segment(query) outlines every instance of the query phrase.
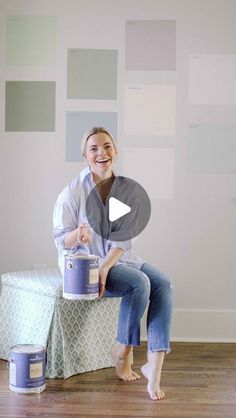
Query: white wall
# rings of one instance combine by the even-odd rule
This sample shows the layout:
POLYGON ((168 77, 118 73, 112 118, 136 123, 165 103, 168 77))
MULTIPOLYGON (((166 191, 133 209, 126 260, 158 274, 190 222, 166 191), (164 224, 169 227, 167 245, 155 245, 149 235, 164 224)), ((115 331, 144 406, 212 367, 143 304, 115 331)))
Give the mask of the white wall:
MULTIPOLYGON (((177 127, 176 136, 156 139, 156 146, 175 148, 175 191, 173 200, 153 200, 152 205, 152 215, 149 225, 135 244, 136 251, 148 261, 157 265, 171 277, 175 289, 172 340, 201 340, 236 341, 236 259, 235 255, 236 207, 235 174, 188 174, 187 167, 188 125, 198 120, 202 123, 205 114, 199 106, 191 107, 188 101, 188 54, 236 54, 236 27, 235 22, 236 4, 234 0, 176 1, 164 0, 142 1, 126 0, 122 1, 102 0, 58 0, 25 1, 1 0, 0 33, 0 136, 1 244, 0 273, 31 268, 36 264, 56 265, 56 252, 51 234, 53 205, 58 194, 67 182, 81 170, 81 164, 65 162, 65 110, 118 111, 118 134, 121 151, 120 164, 122 168, 122 150, 125 145, 132 146, 131 140, 124 135, 124 83, 174 83, 177 89, 177 127), (125 72, 124 59, 124 21, 130 19, 176 19, 177 37, 177 70, 166 74, 147 72, 141 73, 125 72), (5 63, 5 15, 36 14, 58 16, 58 45, 57 66, 52 68, 19 68, 7 67, 5 63), (101 101, 75 101, 66 99, 67 48, 117 48, 119 52, 118 77, 118 100, 113 102, 101 101), (4 100, 5 80, 56 80, 56 131, 52 133, 4 132, 4 100)), ((219 115, 224 124, 235 124, 236 106, 205 106, 206 112, 213 123, 217 124, 219 115)), ((147 146, 151 146, 147 139, 147 146)), ((144 327, 142 333, 145 338, 144 327)))

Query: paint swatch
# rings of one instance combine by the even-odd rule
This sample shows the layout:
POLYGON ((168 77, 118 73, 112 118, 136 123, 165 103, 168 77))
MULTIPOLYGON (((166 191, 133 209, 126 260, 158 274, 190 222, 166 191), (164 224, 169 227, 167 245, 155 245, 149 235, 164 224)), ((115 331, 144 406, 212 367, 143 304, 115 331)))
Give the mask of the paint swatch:
POLYGON ((124 117, 125 129, 125 134, 130 135, 171 136, 175 135, 176 127, 176 87, 172 85, 144 85, 132 86, 130 85, 126 87, 125 94, 125 113, 124 117))
POLYGON ((236 55, 215 55, 190 55, 189 60, 189 103, 199 105, 236 105, 236 55))
POLYGON ((187 165, 188 172, 193 173, 206 173, 225 174, 236 173, 236 125, 192 125, 189 129, 189 139, 187 165))
POLYGON ((116 138, 117 134, 117 113, 113 112, 73 112, 71 111, 66 113, 66 161, 70 161, 74 162, 83 161, 83 158, 81 154, 81 140, 84 132, 91 128, 95 126, 101 126, 105 128, 116 138))
POLYGON ((8 16, 6 20, 6 61, 8 66, 54 66, 56 63, 57 35, 57 19, 53 16, 8 16))
POLYGON ((176 68, 176 22, 173 20, 133 20, 126 22, 125 31, 125 62, 126 70, 135 71, 174 71, 176 68))
POLYGON ((5 131, 35 131, 44 132, 55 131, 55 97, 56 83, 53 81, 6 81, 6 95, 5 118, 5 131))
POLYGON ((175 168, 174 163, 175 157, 173 149, 141 148, 124 148, 124 175, 137 181, 144 187, 151 199, 174 199, 174 170, 175 168))
POLYGON ((117 96, 117 50, 95 49, 68 49, 68 69, 67 92, 67 97, 70 99, 99 99, 114 100, 117 96))

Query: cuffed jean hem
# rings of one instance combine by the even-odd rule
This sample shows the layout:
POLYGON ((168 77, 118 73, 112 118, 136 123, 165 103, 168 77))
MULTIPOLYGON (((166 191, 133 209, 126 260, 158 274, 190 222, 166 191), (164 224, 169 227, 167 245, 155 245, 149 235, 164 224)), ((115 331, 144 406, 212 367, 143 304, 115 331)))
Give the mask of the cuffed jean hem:
POLYGON ((126 341, 125 342, 120 340, 117 336, 116 341, 123 345, 128 346, 136 347, 140 346, 140 342, 138 343, 130 343, 126 341))
MULTIPOLYGON (((116 341, 119 343, 123 345, 128 346, 136 347, 140 346, 141 342, 137 343, 130 343, 126 341, 121 341, 117 336, 116 341)), ((164 348, 150 349, 148 346, 148 351, 153 352, 162 352, 162 351, 166 353, 164 354, 168 354, 172 351, 171 348, 164 348)))
POLYGON ((116 340, 122 344, 128 346, 139 346, 140 344, 140 331, 138 330, 132 334, 131 334, 125 330, 125 332, 120 332, 119 328, 116 336, 116 340))
POLYGON ((171 349, 169 348, 164 348, 152 349, 148 348, 148 351, 153 352, 165 352, 165 354, 169 354, 171 351, 171 349))

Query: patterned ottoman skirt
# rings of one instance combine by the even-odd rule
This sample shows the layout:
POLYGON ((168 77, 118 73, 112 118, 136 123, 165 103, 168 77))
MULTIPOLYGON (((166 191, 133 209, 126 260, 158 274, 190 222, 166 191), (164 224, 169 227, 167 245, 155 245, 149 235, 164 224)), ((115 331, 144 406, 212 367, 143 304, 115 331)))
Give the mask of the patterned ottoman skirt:
POLYGON ((62 277, 58 269, 44 269, 40 270, 6 273, 1 276, 0 313, 0 358, 8 360, 11 347, 17 344, 38 344, 47 347, 46 377, 51 378, 57 377, 66 378, 76 374, 113 366, 113 362, 110 350, 115 341, 120 301, 119 298, 112 299, 82 300, 75 301, 63 299, 62 295, 63 291, 62 277))

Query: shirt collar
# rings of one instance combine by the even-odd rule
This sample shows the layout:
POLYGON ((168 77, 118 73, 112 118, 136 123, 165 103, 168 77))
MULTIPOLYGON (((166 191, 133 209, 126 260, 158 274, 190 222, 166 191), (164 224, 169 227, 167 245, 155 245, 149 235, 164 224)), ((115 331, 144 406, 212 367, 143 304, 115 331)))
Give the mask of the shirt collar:
POLYGON ((89 173, 90 175, 92 180, 92 175, 89 165, 87 165, 80 173, 80 178, 81 182, 83 182, 85 178, 89 173))

